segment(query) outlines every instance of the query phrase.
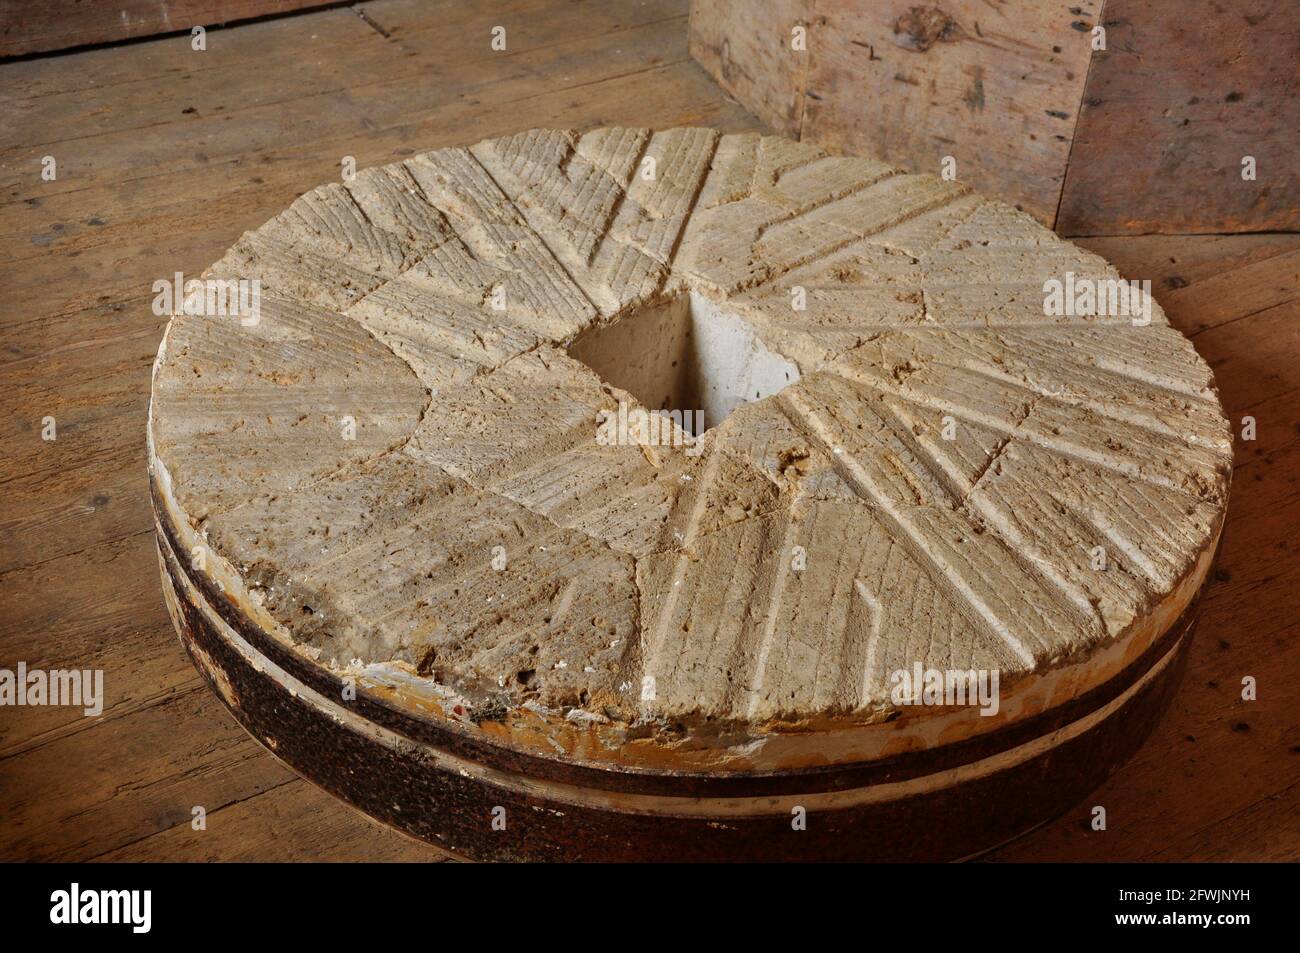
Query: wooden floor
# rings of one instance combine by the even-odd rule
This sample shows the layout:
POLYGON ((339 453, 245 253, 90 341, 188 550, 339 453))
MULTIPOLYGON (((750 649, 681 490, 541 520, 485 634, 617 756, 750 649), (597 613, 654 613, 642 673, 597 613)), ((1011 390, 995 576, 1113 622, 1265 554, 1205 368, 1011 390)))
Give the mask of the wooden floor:
MULTIPOLYGON (((0 360, 0 667, 103 668, 108 699, 97 720, 69 708, 0 708, 0 859, 444 859, 438 852, 382 828, 299 779, 243 733, 184 659, 162 604, 146 489, 144 436, 149 370, 165 322, 151 313, 151 284, 178 271, 195 276, 237 238, 316 184, 337 178, 345 154, 364 169, 422 151, 534 126, 708 124, 731 132, 759 127, 687 58, 684 1, 571 3, 554 0, 461 3, 385 0, 208 32, 208 51, 192 52, 188 35, 0 65, 0 281, 4 347, 0 360), (507 27, 508 53, 489 50, 490 29, 507 27), (57 441, 40 439, 45 416, 57 418, 57 441), (58 163, 55 182, 39 175, 47 154, 58 163), (193 807, 206 809, 206 831, 191 829, 193 807)), ((1256 417, 1258 439, 1239 443, 1228 528, 1183 688, 1172 710, 1136 758, 1068 815, 992 855, 997 860, 1300 859, 1300 349, 1300 235, 1085 238, 1129 276, 1152 279, 1157 299, 1215 369, 1230 418, 1256 417), (1108 830, 1090 830, 1090 807, 1106 806, 1108 830), (1258 701, 1240 700, 1244 676, 1257 679, 1258 701)))

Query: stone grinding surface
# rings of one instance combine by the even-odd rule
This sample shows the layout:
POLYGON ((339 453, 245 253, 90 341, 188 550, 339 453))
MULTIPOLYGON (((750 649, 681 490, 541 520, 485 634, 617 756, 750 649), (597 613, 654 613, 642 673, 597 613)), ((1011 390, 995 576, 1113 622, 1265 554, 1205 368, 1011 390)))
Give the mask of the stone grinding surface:
POLYGON ((249 328, 233 317, 175 317, 154 374, 152 455, 191 525, 305 653, 341 671, 386 662, 484 709, 519 706, 605 723, 695 719, 752 726, 888 710, 890 672, 911 667, 1001 669, 1004 684, 1113 645, 1174 591, 1218 534, 1230 474, 1231 442, 1209 369, 1153 303, 1149 326, 1123 318, 1045 317, 1042 284, 1051 277, 1119 278, 1110 266, 1012 209, 954 184, 776 138, 692 129, 531 132, 425 154, 314 190, 236 244, 206 275, 262 281, 261 321, 249 328), (704 436, 702 454, 679 447, 598 445, 597 413, 635 400, 565 352, 582 332, 682 291, 696 291, 749 322, 763 346, 796 365, 802 377, 775 396, 743 405, 704 436), (791 309, 793 287, 807 288, 807 310, 791 309), (1106 548, 1107 571, 1092 568, 1095 546, 1106 548), (792 569, 793 546, 806 552, 806 569, 792 569), (643 677, 654 677, 654 700, 642 700, 643 677), (344 417, 355 420, 355 440, 341 438, 344 417))

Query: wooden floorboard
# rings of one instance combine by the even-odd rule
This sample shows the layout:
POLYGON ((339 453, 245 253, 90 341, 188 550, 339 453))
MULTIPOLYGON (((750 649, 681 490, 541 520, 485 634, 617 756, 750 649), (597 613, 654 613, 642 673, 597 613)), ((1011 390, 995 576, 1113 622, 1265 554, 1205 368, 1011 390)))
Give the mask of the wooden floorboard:
MULTIPOLYGON (((529 126, 711 125, 733 132, 761 127, 727 98, 687 56, 685 1, 578 4, 547 0, 448 5, 391 0, 316 12, 211 31, 203 54, 180 36, 0 65, 0 285, 6 292, 0 330, 0 666, 103 668, 108 700, 99 719, 66 707, 0 709, 0 859, 437 860, 446 856, 377 825, 299 779, 244 734, 204 687, 178 646, 161 599, 146 490, 144 431, 150 366, 165 322, 149 309, 151 283, 178 270, 196 275, 238 237, 309 188, 338 176, 342 156, 354 155, 360 168, 529 126), (490 28, 507 26, 507 53, 489 50, 490 28), (58 440, 39 438, 44 416, 57 418, 58 440), (57 159, 56 181, 39 177, 45 154, 57 159), (204 830, 192 825, 195 806, 207 812, 204 830)), ((1115 778, 1065 817, 994 854, 993 859, 1296 859, 1300 691, 1296 689, 1300 526, 1300 236, 1097 237, 1083 241, 1133 277, 1151 278, 1157 298, 1214 367, 1232 419, 1256 415, 1258 440, 1239 444, 1233 497, 1220 572, 1209 591, 1184 690, 1150 742, 1115 778), (1108 807, 1107 832, 1086 827, 1093 803, 1108 807), (1258 679, 1259 701, 1239 700, 1243 675, 1258 679)))

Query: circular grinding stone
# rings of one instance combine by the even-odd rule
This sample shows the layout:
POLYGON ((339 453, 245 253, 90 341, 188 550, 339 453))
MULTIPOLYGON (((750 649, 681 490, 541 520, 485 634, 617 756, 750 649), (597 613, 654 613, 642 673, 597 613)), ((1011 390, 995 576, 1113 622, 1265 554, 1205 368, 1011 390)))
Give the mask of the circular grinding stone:
POLYGON ((942 858, 967 856, 1015 835, 1073 804, 1141 744, 1176 682, 1196 598, 1215 551, 1227 497, 1232 445, 1209 370, 1151 299, 1105 263, 1014 210, 952 183, 774 137, 614 128, 585 133, 542 129, 418 156, 313 190, 237 243, 203 278, 247 282, 243 310, 206 302, 172 319, 155 364, 149 431, 151 475, 166 594, 185 647, 237 719, 295 769, 372 815, 460 854, 485 858, 942 858))

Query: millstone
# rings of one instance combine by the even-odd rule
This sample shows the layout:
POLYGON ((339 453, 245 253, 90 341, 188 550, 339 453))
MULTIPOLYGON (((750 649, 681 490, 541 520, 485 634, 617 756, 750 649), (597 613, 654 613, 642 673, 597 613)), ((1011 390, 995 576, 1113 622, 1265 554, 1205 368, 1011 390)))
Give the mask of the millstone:
POLYGON ((252 311, 204 305, 171 320, 155 366, 149 433, 152 483, 166 593, 184 645, 229 709, 254 736, 303 774, 377 818, 463 855, 485 858, 964 857, 1015 835, 1076 802, 1141 743, 1172 691, 1188 641, 1193 604, 1216 549, 1230 475, 1231 441, 1208 367, 1140 290, 1119 314, 1077 296, 1080 288, 1116 288, 1116 270, 1010 208, 951 183, 778 138, 688 130, 535 131, 416 156, 312 191, 238 242, 203 278, 257 282, 252 311), (1052 280, 1065 285, 1064 308, 1047 302, 1052 280))

